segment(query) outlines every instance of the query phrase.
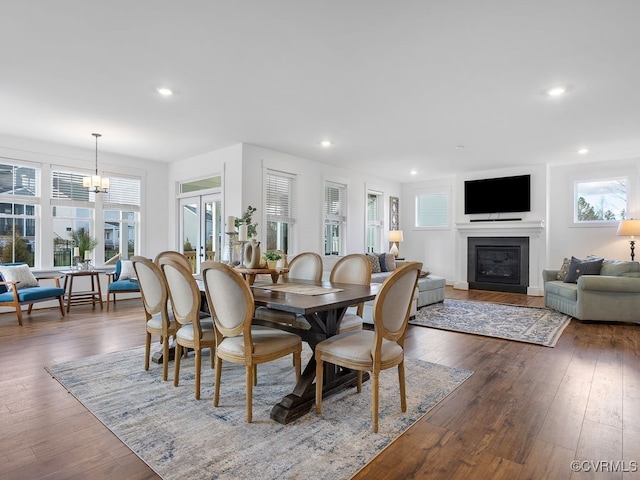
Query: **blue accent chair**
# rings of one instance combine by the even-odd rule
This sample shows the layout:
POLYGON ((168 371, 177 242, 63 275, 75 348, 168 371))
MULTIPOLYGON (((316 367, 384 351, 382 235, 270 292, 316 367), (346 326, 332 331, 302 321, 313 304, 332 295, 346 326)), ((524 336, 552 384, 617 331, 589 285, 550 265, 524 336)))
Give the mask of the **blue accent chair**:
MULTIPOLYGON (((19 326, 22 326, 22 305, 28 305, 27 313, 30 314, 34 303, 58 299, 61 315, 65 316, 63 299, 65 293, 64 289, 60 287, 59 276, 44 276, 38 277, 38 280, 50 279, 54 281, 55 286, 37 286, 20 289, 15 289, 16 283, 5 281, 4 277, 0 273, 0 307, 8 307, 15 308, 19 326), (14 287, 10 290, 7 288, 10 284, 14 287)), ((21 265, 24 263, 3 264, 7 266, 14 265, 21 265)))
POLYGON ((115 307, 116 301, 116 293, 131 293, 140 292, 139 284, 136 279, 119 279, 122 272, 122 260, 118 260, 116 263, 114 272, 107 273, 108 282, 107 295, 107 311, 109 311, 111 297, 113 294, 113 302, 115 307))

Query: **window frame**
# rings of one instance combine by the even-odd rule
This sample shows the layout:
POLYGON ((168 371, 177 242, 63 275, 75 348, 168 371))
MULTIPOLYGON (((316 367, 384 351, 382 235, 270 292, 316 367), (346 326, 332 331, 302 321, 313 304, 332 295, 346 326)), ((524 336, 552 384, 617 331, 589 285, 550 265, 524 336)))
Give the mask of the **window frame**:
POLYGON ((346 249, 347 218, 347 185, 341 183, 325 180, 324 185, 323 216, 323 248, 325 256, 341 256, 345 255, 346 249), (331 252, 327 253, 327 246, 330 241, 333 245, 333 236, 329 240, 327 228, 331 226, 338 226, 338 233, 337 252, 334 253, 332 247, 331 252), (332 213, 328 204, 329 200, 329 189, 336 190, 338 195, 338 205, 336 213, 332 213))
POLYGON ((425 189, 414 193, 414 207, 413 230, 420 231, 449 230, 452 224, 451 217, 452 207, 451 196, 451 187, 443 189, 442 188, 434 189, 425 189), (419 225, 418 223, 421 216, 420 213, 420 197, 424 196, 435 196, 444 197, 445 200, 444 211, 440 213, 445 217, 445 222, 439 225, 419 225))
POLYGON ((604 227, 617 226, 622 219, 628 218, 631 191, 630 190, 631 186, 630 177, 627 175, 616 175, 618 176, 583 178, 573 180, 572 205, 572 225, 578 227, 604 227), (602 182, 608 182, 611 181, 620 181, 624 182, 625 192, 625 200, 624 215, 620 218, 616 218, 609 220, 604 219, 590 220, 579 220, 578 215, 579 187, 581 184, 602 182))
POLYGON ((296 216, 296 198, 297 178, 296 174, 265 168, 264 173, 264 196, 263 200, 264 208, 264 221, 265 227, 263 236, 264 240, 265 251, 280 250, 289 255, 294 248, 296 216), (286 195, 277 192, 280 183, 286 184, 286 195), (272 224, 275 224, 274 237, 270 233, 272 224), (285 202, 280 201, 283 196, 287 198, 285 202), (270 243, 275 240, 275 244, 270 243))
POLYGON ((373 189, 367 189, 365 200, 365 213, 366 217, 365 230, 365 251, 368 253, 378 253, 387 251, 384 241, 383 236, 385 224, 384 219, 384 192, 373 189), (374 196, 377 198, 376 211, 376 219, 370 219, 369 216, 370 211, 369 204, 370 196, 374 196), (375 240, 373 246, 369 244, 370 235, 370 231, 374 232, 371 236, 375 240))

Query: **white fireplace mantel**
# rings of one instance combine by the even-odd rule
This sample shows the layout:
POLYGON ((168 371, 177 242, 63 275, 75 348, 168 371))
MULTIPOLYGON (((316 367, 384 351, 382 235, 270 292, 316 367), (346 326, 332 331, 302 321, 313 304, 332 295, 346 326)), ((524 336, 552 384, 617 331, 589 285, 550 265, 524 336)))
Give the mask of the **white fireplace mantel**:
POLYGON ((512 222, 508 221, 467 222, 462 222, 456 223, 456 227, 459 233, 467 236, 480 235, 503 236, 526 236, 537 237, 541 235, 544 228, 544 220, 536 221, 516 221, 512 222))
POLYGON ((467 270, 467 241, 469 237, 481 236, 490 237, 529 237, 530 241, 529 254, 529 285, 527 293, 531 295, 542 295, 542 289, 540 285, 542 269, 541 260, 545 246, 542 235, 544 230, 544 220, 530 220, 528 221, 496 221, 462 222, 456 223, 457 234, 456 239, 458 255, 456 257, 456 280, 453 288, 468 289, 467 270))

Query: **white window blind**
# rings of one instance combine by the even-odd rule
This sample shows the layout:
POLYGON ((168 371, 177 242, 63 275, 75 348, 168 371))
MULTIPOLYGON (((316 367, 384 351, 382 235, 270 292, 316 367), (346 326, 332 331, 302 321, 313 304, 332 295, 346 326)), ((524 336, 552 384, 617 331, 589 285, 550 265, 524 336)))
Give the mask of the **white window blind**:
POLYGON ((106 194, 103 201, 105 208, 114 209, 125 209, 133 211, 139 211, 141 194, 141 183, 140 179, 134 178, 110 177, 110 184, 108 194, 106 194))
POLYGON ((53 170, 51 173, 51 198, 58 201, 52 201, 52 204, 60 204, 72 202, 77 202, 86 203, 93 202, 95 194, 89 192, 87 188, 83 186, 83 178, 87 175, 65 171, 53 170))
POLYGON ((333 220, 341 222, 346 221, 346 208, 345 204, 346 190, 346 186, 327 182, 325 190, 325 220, 333 220))
POLYGON ((444 193, 435 193, 433 194, 420 194, 416 196, 416 214, 415 227, 449 227, 448 202, 448 195, 444 193))
POLYGON ((266 217, 268 222, 282 222, 290 224, 295 224, 295 193, 294 189, 295 181, 295 176, 278 172, 268 171, 266 175, 266 217))

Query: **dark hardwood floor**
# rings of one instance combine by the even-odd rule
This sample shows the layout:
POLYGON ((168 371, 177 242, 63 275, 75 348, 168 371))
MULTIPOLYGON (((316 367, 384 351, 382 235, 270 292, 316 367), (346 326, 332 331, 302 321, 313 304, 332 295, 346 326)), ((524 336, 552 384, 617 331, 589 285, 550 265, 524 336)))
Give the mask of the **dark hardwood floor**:
MULTIPOLYGON (((640 459, 640 331, 637 325, 585 324, 572 320, 554 349, 484 337, 409 326, 406 343, 408 356, 475 371, 474 375, 444 401, 440 403, 354 477, 360 479, 407 479, 414 478, 453 479, 501 479, 640 478, 640 472, 632 472, 640 459), (596 462, 617 462, 629 472, 611 472, 617 467, 600 464, 605 473, 594 473, 596 462), (578 460, 592 471, 572 473, 571 462, 578 460)), ((142 345, 145 340, 140 300, 121 301, 110 312, 85 306, 74 307, 64 320, 55 310, 36 311, 24 319, 24 327, 18 327, 14 314, 0 314, 0 427, 2 431, 0 479, 143 479, 159 478, 43 369, 45 365, 142 345)), ((542 306, 542 298, 491 292, 453 290, 447 286, 447 298, 542 306)))

